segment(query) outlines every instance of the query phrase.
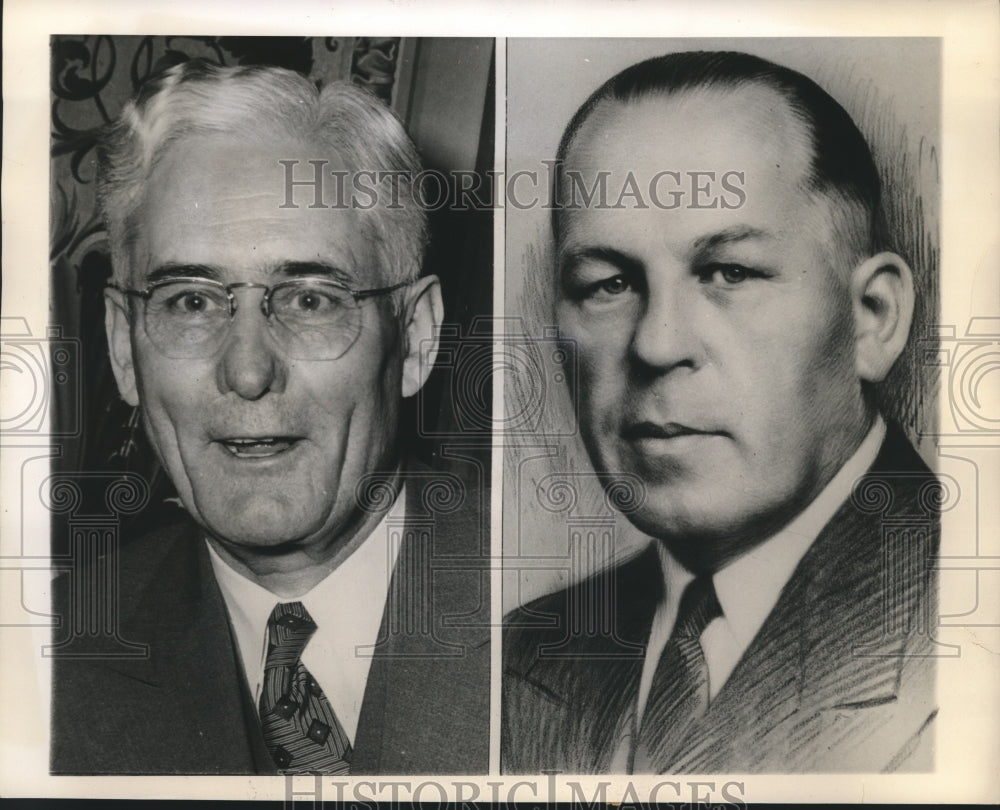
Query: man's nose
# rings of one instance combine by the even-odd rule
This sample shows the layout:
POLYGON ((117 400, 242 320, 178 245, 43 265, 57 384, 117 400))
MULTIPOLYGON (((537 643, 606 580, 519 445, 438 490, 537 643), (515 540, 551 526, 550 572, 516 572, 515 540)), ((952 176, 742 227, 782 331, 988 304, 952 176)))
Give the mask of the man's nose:
POLYGON ((630 356, 633 362, 644 368, 661 373, 680 368, 697 369, 702 361, 701 356, 702 350, 698 335, 696 296, 681 283, 651 285, 647 294, 644 308, 640 311, 634 329, 630 346, 630 356))
POLYGON ((250 299, 241 302, 230 324, 218 365, 217 372, 219 389, 222 393, 234 392, 243 399, 256 400, 268 393, 279 393, 283 391, 287 380, 286 360, 277 345, 267 320, 257 305, 250 299))

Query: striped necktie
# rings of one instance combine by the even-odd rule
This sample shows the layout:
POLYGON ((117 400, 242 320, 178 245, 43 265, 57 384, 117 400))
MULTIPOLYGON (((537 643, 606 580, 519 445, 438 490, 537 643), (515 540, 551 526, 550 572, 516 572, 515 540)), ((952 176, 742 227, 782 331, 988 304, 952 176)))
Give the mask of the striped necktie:
POLYGON ((347 774, 350 770, 351 746, 346 734, 321 688, 302 663, 302 652, 317 627, 301 602, 276 604, 268 622, 268 645, 259 709, 265 743, 278 769, 283 773, 347 774))
POLYGON ((707 624, 722 613, 711 577, 698 577, 685 588, 672 634, 661 655, 654 675, 638 735, 632 751, 631 773, 650 773, 667 771, 691 726, 708 708, 709 698, 708 668, 699 638, 707 624))

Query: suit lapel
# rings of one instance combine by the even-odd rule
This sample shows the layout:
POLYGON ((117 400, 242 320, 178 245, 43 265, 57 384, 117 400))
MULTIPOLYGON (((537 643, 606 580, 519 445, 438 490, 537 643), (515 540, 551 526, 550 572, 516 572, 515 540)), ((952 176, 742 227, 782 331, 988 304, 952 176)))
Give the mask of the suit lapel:
POLYGON ((186 522, 149 582, 132 615, 122 617, 126 637, 149 639, 149 658, 136 661, 109 662, 109 667, 133 681, 134 689, 141 691, 149 722, 148 742, 157 751, 151 758, 163 763, 163 771, 238 773, 255 772, 257 764, 251 739, 258 725, 248 726, 246 679, 238 660, 223 599, 213 574, 205 545, 193 524, 186 522), (243 684, 242 689, 233 689, 234 684, 243 684))
MULTIPOLYGON (((930 642, 913 623, 933 627, 932 584, 925 571, 937 545, 934 522, 920 498, 933 477, 896 427, 891 426, 876 462, 804 555, 765 622, 707 712, 694 726, 671 761, 657 763, 658 772, 788 772, 835 770, 878 770, 892 765, 922 733, 933 712, 933 673, 919 666, 930 642)), ((511 615, 507 628, 504 746, 508 772, 537 772, 540 767, 583 773, 612 771, 610 751, 621 726, 616 720, 634 707, 643 660, 622 655, 603 662, 592 653, 621 653, 620 639, 645 647, 662 584, 654 548, 617 568, 616 624, 619 636, 575 637, 566 630, 583 616, 606 616, 605 602, 594 602, 587 582, 543 598, 511 615)))
MULTIPOLYGON (((444 515, 430 511, 431 486, 440 485, 447 475, 418 467, 407 475, 406 524, 388 529, 399 534, 400 549, 390 586, 362 706, 352 762, 352 773, 408 773, 485 772, 488 760, 489 632, 488 569, 483 570, 477 538, 482 537, 478 517, 489 512, 477 502, 444 515)), ((464 496, 476 502, 479 496, 478 487, 464 496)))
MULTIPOLYGON (((594 665, 610 688, 602 696, 594 695, 588 699, 602 700, 601 708, 592 727, 584 731, 596 756, 593 768, 601 773, 610 769, 624 737, 632 734, 640 682, 655 609, 663 595, 663 577, 658 556, 652 544, 621 568, 613 579, 612 603, 616 606, 613 618, 614 635, 600 632, 595 640, 594 656, 607 656, 605 660, 595 660, 594 665)), ((600 599, 601 595, 595 592, 594 597, 600 599)))
MULTIPOLYGON (((530 653, 533 664, 518 677, 526 701, 537 704, 544 718, 530 717, 531 728, 539 730, 540 740, 511 740, 516 745, 528 744, 552 767, 575 773, 607 772, 611 768, 622 737, 630 732, 653 614, 662 593, 663 582, 656 550, 651 544, 646 550, 620 566, 587 579, 562 592, 566 602, 550 606, 562 622, 551 631, 534 635, 537 641, 530 653)), ((539 614, 531 620, 551 620, 552 614, 539 614)), ((510 706, 512 717, 518 710, 510 706)), ((515 730, 514 737, 524 736, 515 730)))
MULTIPOLYGON (((846 754, 830 747, 836 736, 827 733, 835 715, 850 715, 854 724, 863 723, 863 713, 896 702, 904 656, 905 634, 886 632, 887 625, 899 627, 913 610, 914 591, 919 585, 919 576, 905 583, 893 580, 886 555, 899 553, 892 564, 905 569, 926 564, 921 545, 905 550, 888 548, 883 532, 883 513, 859 508, 859 496, 845 502, 807 551, 772 611, 709 710, 688 736, 688 742, 672 763, 661 763, 661 770, 677 772, 822 770, 816 764, 829 761, 831 770, 846 754)), ((896 477, 891 491, 897 507, 905 508, 911 489, 932 477, 901 437, 891 430, 873 467, 859 485, 858 491, 870 481, 896 477)))

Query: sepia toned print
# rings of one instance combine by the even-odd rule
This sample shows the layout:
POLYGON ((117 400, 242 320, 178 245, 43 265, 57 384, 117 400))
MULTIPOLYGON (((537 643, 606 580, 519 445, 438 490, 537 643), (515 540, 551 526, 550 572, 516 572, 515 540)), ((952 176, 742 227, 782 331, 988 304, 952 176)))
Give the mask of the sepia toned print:
MULTIPOLYGON (((480 127, 487 102, 491 43, 358 38, 65 37, 53 38, 56 191, 66 207, 53 222, 57 252, 52 284, 57 307, 84 306, 75 324, 88 357, 76 381, 91 416, 53 482, 54 613, 51 770, 53 774, 257 774, 486 773, 489 749, 488 508, 488 440, 454 429, 455 411, 439 404, 448 391, 425 395, 445 318, 468 318, 456 306, 462 286, 489 302, 490 269, 481 246, 425 257, 428 239, 455 240, 459 224, 430 217, 413 186, 426 170, 402 119, 423 142, 425 157, 468 172, 480 169, 480 127), (429 56, 464 58, 477 66, 481 83, 467 138, 435 139, 411 101, 429 56), (323 182, 333 167, 370 194, 341 204, 323 182), (75 190, 80 187, 99 205, 84 227, 75 190), (92 129, 72 131, 67 122, 88 115, 105 119, 92 129), (131 54, 131 74, 115 73, 115 54, 131 54), (461 440, 466 454, 450 458, 445 439, 461 440), (106 89, 112 81, 132 91, 130 101, 106 89), (396 86, 405 59, 411 83, 396 86), (92 65, 92 80, 81 80, 80 65, 92 65)), ((462 224, 489 238, 488 211, 462 224)))
POLYGON ((166 803, 205 799, 285 808, 401 802, 601 805, 984 801, 1000 799, 996 679, 1000 638, 1000 386, 999 8, 982 0, 745 4, 647 0, 543 3, 345 2, 10 0, 4 4, 3 288, 0 338, 0 803, 29 807, 86 799, 166 803))

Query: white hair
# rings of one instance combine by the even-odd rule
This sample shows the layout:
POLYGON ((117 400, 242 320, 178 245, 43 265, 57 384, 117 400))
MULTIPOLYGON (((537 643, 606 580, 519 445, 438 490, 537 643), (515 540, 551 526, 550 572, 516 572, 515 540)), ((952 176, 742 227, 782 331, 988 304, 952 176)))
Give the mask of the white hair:
POLYGON ((392 111, 369 92, 345 82, 334 82, 320 90, 302 74, 281 68, 260 66, 222 67, 194 59, 174 66, 146 82, 133 100, 129 101, 98 144, 98 196, 109 235, 114 276, 119 283, 129 283, 131 251, 141 222, 137 221, 147 183, 156 165, 171 143, 191 135, 215 133, 231 134, 245 140, 276 132, 331 150, 349 171, 385 172, 381 186, 396 184, 395 195, 379 193, 380 203, 362 212, 386 285, 415 280, 419 276, 428 237, 427 216, 413 185, 423 171, 417 151, 392 111), (384 200, 396 198, 399 202, 387 208, 384 200))

